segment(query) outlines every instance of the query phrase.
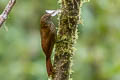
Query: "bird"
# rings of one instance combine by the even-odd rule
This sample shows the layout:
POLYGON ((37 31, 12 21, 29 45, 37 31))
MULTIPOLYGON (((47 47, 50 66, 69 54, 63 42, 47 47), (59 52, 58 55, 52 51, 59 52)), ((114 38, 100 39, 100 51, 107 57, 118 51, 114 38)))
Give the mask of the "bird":
POLYGON ((52 21, 52 18, 51 20, 53 13, 54 15, 55 11, 51 13, 47 13, 42 16, 40 20, 40 29, 41 41, 41 45, 44 53, 46 57, 46 64, 47 72, 48 76, 53 75, 53 70, 54 72, 51 60, 51 57, 55 42, 56 42, 56 34, 57 34, 55 25, 54 24, 52 21))

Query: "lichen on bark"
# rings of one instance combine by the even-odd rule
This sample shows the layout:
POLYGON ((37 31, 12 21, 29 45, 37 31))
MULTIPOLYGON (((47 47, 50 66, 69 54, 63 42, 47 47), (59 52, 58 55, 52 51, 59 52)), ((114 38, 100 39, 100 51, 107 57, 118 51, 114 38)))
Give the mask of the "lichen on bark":
POLYGON ((58 2, 60 5, 61 12, 59 16, 59 22, 58 26, 57 39, 55 49, 54 64, 54 76, 52 80, 72 80, 71 75, 72 58, 74 53, 74 44, 76 43, 77 35, 78 37, 77 31, 78 33, 77 24, 79 23, 80 17, 80 9, 82 8, 80 8, 82 4, 82 0, 59 0, 58 2))

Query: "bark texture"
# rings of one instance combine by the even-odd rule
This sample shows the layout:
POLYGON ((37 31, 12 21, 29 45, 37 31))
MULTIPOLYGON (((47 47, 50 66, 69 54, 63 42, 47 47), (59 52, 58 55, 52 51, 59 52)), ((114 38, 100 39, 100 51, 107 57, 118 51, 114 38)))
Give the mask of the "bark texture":
POLYGON ((80 19, 80 7, 82 4, 82 0, 59 0, 61 11, 60 15, 59 16, 59 24, 57 36, 57 40, 55 50, 54 65, 54 73, 55 71, 54 75, 53 80, 69 80, 73 79, 71 77, 71 71, 72 73, 71 67, 72 63, 72 59, 74 52, 74 45, 76 41, 78 35, 77 32, 77 25, 80 19))
POLYGON ((3 23, 4 23, 8 16, 8 15, 12 9, 16 2, 16 0, 10 0, 4 10, 0 16, 0 27, 1 27, 3 23))

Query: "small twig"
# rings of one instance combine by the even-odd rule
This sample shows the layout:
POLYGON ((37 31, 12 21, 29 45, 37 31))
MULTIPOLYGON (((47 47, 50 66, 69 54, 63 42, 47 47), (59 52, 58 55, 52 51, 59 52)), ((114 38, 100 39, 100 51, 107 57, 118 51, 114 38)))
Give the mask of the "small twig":
POLYGON ((16 0, 10 0, 7 5, 6 7, 0 16, 0 27, 1 27, 3 23, 4 23, 8 16, 8 15, 16 2, 16 0))

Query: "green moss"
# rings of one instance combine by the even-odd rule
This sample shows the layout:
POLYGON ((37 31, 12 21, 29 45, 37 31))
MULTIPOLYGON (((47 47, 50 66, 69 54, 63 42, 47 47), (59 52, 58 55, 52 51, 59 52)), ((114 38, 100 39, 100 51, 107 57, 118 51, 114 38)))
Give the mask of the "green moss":
POLYGON ((75 49, 74 45, 76 42, 77 37, 78 39, 78 31, 77 26, 78 28, 77 24, 78 24, 81 17, 80 16, 80 11, 81 9, 79 8, 81 4, 77 4, 82 2, 80 2, 76 3, 76 4, 71 1, 73 0, 59 0, 58 2, 60 3, 61 9, 62 11, 60 15, 59 16, 59 22, 58 24, 59 26, 57 34, 57 40, 58 42, 56 43, 55 56, 54 66, 55 72, 55 78, 52 80, 56 80, 58 78, 59 78, 58 80, 72 80, 72 78, 70 76, 73 72, 71 68, 72 66, 72 58, 74 54, 75 49), (73 8, 76 7, 76 9, 73 8), (77 7, 75 6, 78 5, 77 7), (72 6, 74 7, 71 7, 72 6))

